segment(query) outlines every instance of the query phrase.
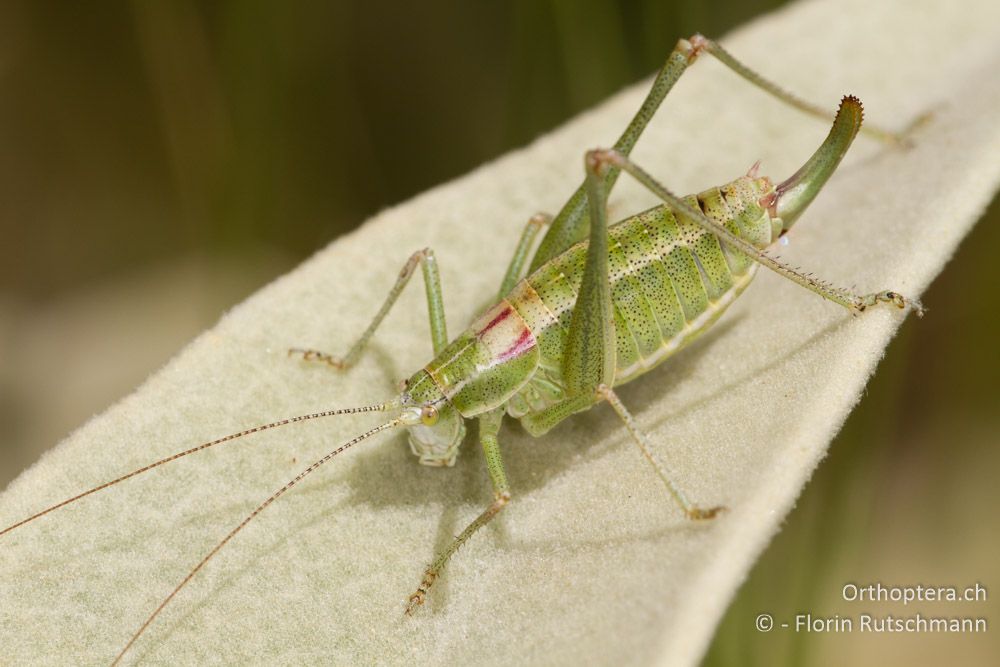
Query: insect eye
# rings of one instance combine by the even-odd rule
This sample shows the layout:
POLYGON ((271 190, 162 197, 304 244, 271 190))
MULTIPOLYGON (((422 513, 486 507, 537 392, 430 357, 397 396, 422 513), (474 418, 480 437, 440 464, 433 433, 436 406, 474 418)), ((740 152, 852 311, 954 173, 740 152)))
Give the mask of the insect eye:
POLYGON ((438 420, 439 415, 438 410, 433 406, 427 405, 422 407, 421 412, 421 419, 424 425, 429 426, 433 426, 438 420))

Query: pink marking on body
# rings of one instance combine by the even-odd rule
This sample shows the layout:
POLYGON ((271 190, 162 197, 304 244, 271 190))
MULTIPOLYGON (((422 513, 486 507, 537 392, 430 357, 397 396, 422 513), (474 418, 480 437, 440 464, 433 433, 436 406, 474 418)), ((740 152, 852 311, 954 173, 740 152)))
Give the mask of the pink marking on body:
POLYGON ((512 311, 512 307, 508 306, 498 314, 483 328, 477 332, 477 336, 480 337, 508 317, 512 311))
POLYGON ((534 346, 536 342, 531 332, 528 328, 524 328, 517 341, 510 347, 498 356, 498 362, 501 363, 521 355, 534 346))

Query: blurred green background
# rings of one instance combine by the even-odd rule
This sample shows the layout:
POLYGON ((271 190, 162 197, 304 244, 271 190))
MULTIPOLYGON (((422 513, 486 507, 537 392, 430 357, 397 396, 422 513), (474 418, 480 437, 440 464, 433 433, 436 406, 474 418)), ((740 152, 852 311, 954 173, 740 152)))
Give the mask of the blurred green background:
MULTIPOLYGON (((228 307, 376 212, 517 147, 656 69, 678 38, 698 31, 718 36, 781 2, 587 2, 525 1, 500 3, 339 3, 187 2, 84 3, 6 2, 0 8, 0 231, 5 245, 0 270, 0 484, 4 484, 76 426, 130 390, 228 307)), ((781 533, 758 565, 720 627, 706 664, 927 664, 958 656, 982 664, 1000 655, 989 637, 758 634, 752 624, 757 613, 855 613, 837 600, 844 582, 996 584, 1000 547, 990 510, 998 505, 998 358, 1000 297, 989 262, 1000 241, 1000 208, 995 204, 924 299, 930 316, 906 321, 871 386, 781 533)), ((986 614, 981 607, 941 613, 986 614)), ((399 262, 398 249, 388 249, 386 261, 399 262)))

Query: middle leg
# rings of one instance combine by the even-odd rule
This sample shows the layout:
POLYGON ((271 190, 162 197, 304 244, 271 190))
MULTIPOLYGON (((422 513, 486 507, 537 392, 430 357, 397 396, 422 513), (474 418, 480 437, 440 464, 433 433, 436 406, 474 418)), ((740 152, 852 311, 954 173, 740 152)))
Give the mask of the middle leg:
POLYGON ((697 520, 705 520, 714 518, 717 514, 726 508, 719 506, 703 509, 690 502, 685 494, 672 480, 666 469, 654 454, 645 436, 639 429, 634 419, 612 389, 606 385, 600 385, 598 389, 598 394, 611 405, 628 430, 633 440, 666 486, 672 497, 685 514, 688 519, 697 520))
POLYGON ((506 297, 523 275, 533 247, 538 234, 552 222, 552 216, 545 213, 536 213, 529 220, 523 231, 517 247, 506 272, 497 297, 499 299, 506 297))

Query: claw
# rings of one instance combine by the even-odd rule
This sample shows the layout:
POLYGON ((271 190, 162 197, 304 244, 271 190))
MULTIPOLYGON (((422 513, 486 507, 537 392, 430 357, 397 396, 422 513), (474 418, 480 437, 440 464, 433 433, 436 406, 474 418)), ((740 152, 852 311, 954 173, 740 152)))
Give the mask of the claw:
POLYGON ((436 572, 428 570, 424 574, 422 581, 416 592, 412 594, 409 598, 405 612, 406 616, 411 616, 416 609, 424 603, 428 591, 438 576, 436 572))
POLYGON ((336 369, 341 370, 346 369, 346 365, 343 359, 317 350, 297 348, 290 348, 288 351, 288 357, 296 356, 300 356, 302 360, 308 362, 315 361, 324 363, 336 369))
POLYGON ((726 506, 717 506, 709 509, 704 509, 696 507, 689 509, 686 513, 688 519, 697 521, 714 519, 719 514, 727 510, 726 506))
POLYGON ((912 309, 918 317, 922 317, 925 311, 921 303, 917 300, 908 298, 896 292, 887 290, 882 292, 873 293, 859 299, 857 304, 854 309, 855 314, 865 311, 868 307, 883 303, 893 305, 902 310, 912 309))
POLYGON ((404 614, 411 617, 417 607, 421 606, 424 602, 426 593, 422 589, 418 589, 415 593, 410 596, 404 614))

